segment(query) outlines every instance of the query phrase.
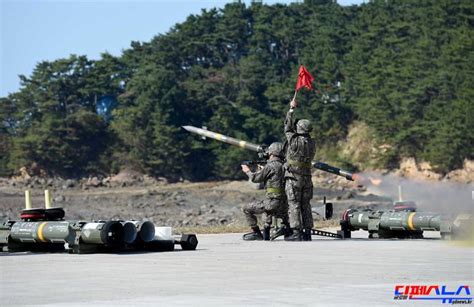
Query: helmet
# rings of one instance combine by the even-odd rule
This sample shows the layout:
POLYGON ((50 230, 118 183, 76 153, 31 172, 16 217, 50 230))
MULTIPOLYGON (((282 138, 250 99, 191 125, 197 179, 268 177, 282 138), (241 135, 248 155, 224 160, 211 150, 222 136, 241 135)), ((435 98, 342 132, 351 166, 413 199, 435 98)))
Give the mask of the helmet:
POLYGON ((283 144, 279 142, 274 142, 268 147, 267 152, 270 155, 279 156, 279 157, 283 156, 283 144))
POLYGON ((296 129, 298 134, 306 134, 311 132, 312 128, 310 121, 306 119, 302 119, 298 121, 296 125, 296 129))

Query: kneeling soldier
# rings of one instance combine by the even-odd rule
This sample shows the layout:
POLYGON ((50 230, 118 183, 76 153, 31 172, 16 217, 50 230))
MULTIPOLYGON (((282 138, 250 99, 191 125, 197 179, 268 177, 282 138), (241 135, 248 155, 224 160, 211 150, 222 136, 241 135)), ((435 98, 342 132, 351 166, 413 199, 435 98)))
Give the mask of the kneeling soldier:
POLYGON ((245 215, 252 232, 248 233, 243 236, 244 240, 270 240, 270 229, 272 222, 272 216, 282 219, 283 228, 289 229, 288 216, 288 206, 286 201, 284 177, 283 162, 283 144, 277 142, 271 144, 267 151, 269 158, 267 164, 262 168, 260 165, 258 172, 252 172, 247 165, 241 165, 242 171, 246 173, 251 181, 255 183, 264 183, 266 186, 266 198, 260 201, 256 201, 244 206, 243 211, 245 215), (256 214, 263 214, 262 218, 264 222, 263 235, 258 226, 256 214))

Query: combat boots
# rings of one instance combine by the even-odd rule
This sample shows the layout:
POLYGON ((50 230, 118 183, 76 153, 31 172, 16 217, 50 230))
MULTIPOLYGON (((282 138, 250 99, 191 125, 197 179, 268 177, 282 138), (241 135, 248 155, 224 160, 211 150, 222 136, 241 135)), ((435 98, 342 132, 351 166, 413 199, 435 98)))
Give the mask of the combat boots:
POLYGON ((292 235, 289 236, 284 239, 286 241, 303 241, 303 232, 299 229, 294 229, 292 235))
POLYGON ((281 236, 285 236, 283 237, 286 238, 292 235, 292 231, 289 225, 285 224, 284 223, 281 227, 277 228, 275 232, 271 235, 270 240, 274 240, 279 237, 281 236))
POLYGON ((312 241, 312 232, 310 228, 307 228, 303 230, 303 241, 312 241))
POLYGON ((270 240, 270 226, 265 226, 262 233, 263 237, 263 240, 267 241, 270 240))
POLYGON ((284 234, 283 234, 285 239, 289 237, 293 234, 293 232, 289 224, 285 225, 284 224, 283 230, 284 234))
POLYGON ((263 240, 263 236, 258 226, 254 226, 256 227, 252 227, 252 232, 248 233, 243 235, 243 240, 249 241, 256 240, 263 240))

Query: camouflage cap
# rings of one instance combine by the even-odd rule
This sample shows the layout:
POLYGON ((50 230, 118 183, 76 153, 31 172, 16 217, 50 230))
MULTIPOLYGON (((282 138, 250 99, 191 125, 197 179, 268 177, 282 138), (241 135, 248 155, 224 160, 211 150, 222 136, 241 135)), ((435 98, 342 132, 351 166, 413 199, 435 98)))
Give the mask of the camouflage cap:
POLYGON ((297 133, 301 134, 310 133, 312 129, 312 126, 309 120, 305 119, 302 119, 297 122, 296 127, 297 133))
POLYGON ((274 142, 268 147, 267 152, 269 154, 281 157, 283 156, 282 150, 283 152, 283 144, 279 142, 274 142))

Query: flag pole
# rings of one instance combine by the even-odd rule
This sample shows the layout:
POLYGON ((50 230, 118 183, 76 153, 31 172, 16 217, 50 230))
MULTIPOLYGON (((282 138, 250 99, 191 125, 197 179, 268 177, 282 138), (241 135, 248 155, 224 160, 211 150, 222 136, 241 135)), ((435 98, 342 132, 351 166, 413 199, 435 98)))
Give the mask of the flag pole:
POLYGON ((295 100, 296 96, 298 91, 296 89, 294 95, 294 96, 292 100, 295 100))

